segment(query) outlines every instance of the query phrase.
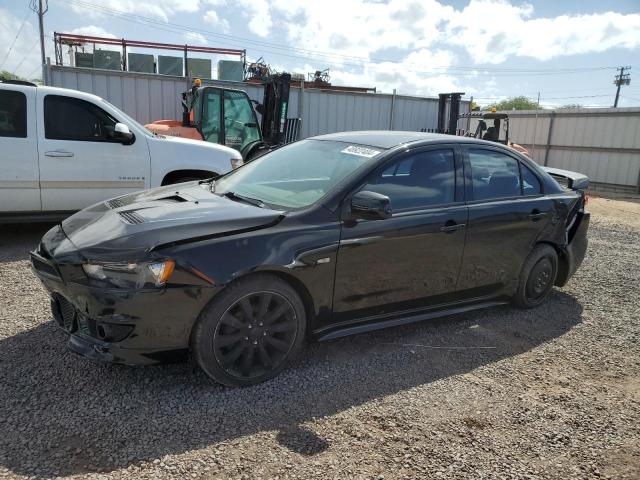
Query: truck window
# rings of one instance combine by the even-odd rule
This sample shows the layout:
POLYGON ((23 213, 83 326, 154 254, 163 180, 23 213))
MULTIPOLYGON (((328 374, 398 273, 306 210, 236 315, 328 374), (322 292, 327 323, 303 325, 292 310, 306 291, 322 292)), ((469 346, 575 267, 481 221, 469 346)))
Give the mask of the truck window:
POLYGON ((10 137, 27 138, 27 105, 26 96, 21 92, 4 90, 0 90, 0 137, 10 137))
POLYGON ((111 136, 117 120, 93 103, 71 97, 52 95, 47 95, 44 100, 45 137, 49 139, 98 142, 111 141, 111 136))
POLYGON ((253 109, 249 99, 244 92, 232 91, 224 91, 224 98, 225 134, 225 145, 240 151, 247 145, 252 142, 260 139, 260 134, 253 109))

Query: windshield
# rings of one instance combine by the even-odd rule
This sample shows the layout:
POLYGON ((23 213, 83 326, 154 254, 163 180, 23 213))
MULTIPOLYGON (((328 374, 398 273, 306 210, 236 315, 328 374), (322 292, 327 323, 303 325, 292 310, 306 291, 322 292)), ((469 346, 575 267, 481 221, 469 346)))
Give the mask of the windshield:
POLYGON ((304 140, 282 147, 255 160, 219 179, 213 186, 213 192, 220 195, 232 194, 238 197, 246 197, 263 203, 285 208, 301 208, 311 205, 320 199, 341 181, 361 168, 372 162, 375 157, 384 150, 380 148, 332 141, 310 140, 304 140))
POLYGON ((103 99, 101 99, 102 102, 110 107, 117 112, 117 121, 125 124, 130 127, 133 126, 137 127, 141 132, 150 137, 155 136, 155 133, 149 130, 141 124, 131 117, 119 109, 109 102, 103 99))
POLYGON ((225 145, 240 151, 249 144, 256 141, 261 140, 261 137, 253 108, 248 97, 244 92, 236 91, 224 91, 224 98, 225 136, 225 145))

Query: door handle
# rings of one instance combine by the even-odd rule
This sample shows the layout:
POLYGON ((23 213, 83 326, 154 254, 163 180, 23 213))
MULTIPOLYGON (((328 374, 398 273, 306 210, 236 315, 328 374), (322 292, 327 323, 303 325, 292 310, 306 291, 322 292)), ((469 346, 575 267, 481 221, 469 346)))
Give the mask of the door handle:
POLYGON ((440 229, 441 231, 446 233, 450 233, 465 227, 467 225, 463 223, 459 224, 452 220, 448 220, 440 229))
POLYGON ((547 215, 547 212, 541 212, 537 209, 534 209, 528 216, 531 220, 535 222, 547 215))
POLYGON ((69 158, 74 156, 74 152, 64 151, 46 151, 44 155, 48 157, 65 158, 69 158))

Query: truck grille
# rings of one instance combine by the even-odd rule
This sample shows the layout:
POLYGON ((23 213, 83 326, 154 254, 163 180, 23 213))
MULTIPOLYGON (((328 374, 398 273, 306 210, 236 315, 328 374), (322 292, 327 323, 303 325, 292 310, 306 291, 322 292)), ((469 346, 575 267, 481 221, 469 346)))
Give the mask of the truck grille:
POLYGON ((51 300, 51 307, 54 318, 60 327, 69 333, 73 333, 77 328, 77 315, 75 307, 65 298, 61 294, 53 293, 51 300))

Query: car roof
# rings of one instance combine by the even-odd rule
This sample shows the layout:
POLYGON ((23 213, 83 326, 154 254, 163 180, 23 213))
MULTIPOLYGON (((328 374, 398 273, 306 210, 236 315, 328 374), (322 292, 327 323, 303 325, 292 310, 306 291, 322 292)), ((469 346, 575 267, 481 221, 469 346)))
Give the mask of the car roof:
POLYGON ((420 142, 421 144, 426 143, 473 143, 496 146, 497 144, 493 142, 489 142, 469 137, 443 134, 406 131, 381 131, 372 130, 368 131, 359 131, 341 132, 316 136, 310 138, 316 140, 338 141, 348 143, 366 145, 381 148, 388 149, 402 145, 420 142))

